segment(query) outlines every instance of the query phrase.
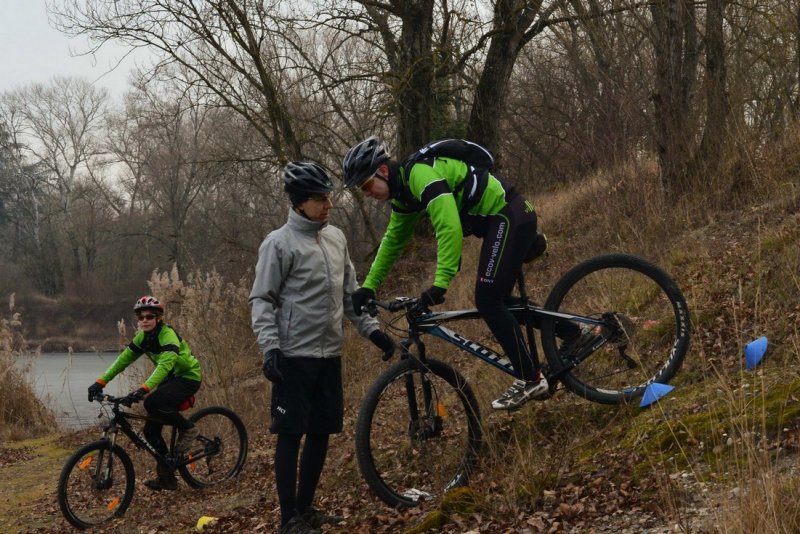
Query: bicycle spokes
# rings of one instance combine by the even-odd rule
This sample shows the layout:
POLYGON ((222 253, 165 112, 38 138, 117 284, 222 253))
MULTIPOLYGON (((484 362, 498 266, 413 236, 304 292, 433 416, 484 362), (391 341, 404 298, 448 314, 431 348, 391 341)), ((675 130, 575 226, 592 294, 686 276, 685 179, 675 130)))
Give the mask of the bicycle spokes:
POLYGON ((247 436, 243 423, 233 412, 221 407, 210 407, 196 413, 192 419, 194 423, 200 430, 200 434, 195 440, 191 449, 186 454, 186 460, 177 466, 181 475, 192 487, 204 487, 219 483, 237 475, 241 469, 247 455, 247 436))
POLYGON ((416 367, 416 362, 406 361, 399 364, 401 368, 410 367, 407 371, 398 370, 383 379, 387 382, 378 384, 365 401, 370 407, 364 408, 372 415, 368 435, 363 427, 359 431, 357 450, 361 467, 371 485, 386 502, 394 506, 407 506, 441 497, 455 479, 462 481, 467 479, 480 439, 478 410, 469 403, 474 402, 474 397, 460 376, 454 375, 452 369, 442 370, 439 362, 423 369, 416 367))
POLYGON ((582 348, 577 355, 560 345, 552 349, 551 341, 558 335, 558 325, 548 325, 547 339, 542 342, 550 352, 548 357, 556 360, 563 372, 559 377, 569 389, 591 400, 614 404, 642 393, 647 384, 654 381, 668 380, 677 372, 687 349, 690 329, 685 300, 674 282, 658 267, 642 259, 624 255, 609 255, 590 259, 571 270, 555 285, 545 308, 576 316, 572 323, 582 327, 582 338, 590 321, 581 318, 591 319, 600 329, 599 337, 605 342, 591 339, 591 348, 582 348))
POLYGON ((105 522, 124 513, 131 501, 134 489, 134 475, 132 463, 125 452, 106 441, 100 441, 85 446, 74 453, 66 463, 59 480, 58 497, 62 512, 71 524, 79 528, 89 528, 105 522))

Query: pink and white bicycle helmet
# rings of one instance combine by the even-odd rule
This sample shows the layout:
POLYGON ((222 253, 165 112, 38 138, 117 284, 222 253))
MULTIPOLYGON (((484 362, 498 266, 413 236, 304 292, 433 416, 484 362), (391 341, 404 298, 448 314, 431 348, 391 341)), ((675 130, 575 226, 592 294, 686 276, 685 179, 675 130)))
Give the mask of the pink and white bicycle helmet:
POLYGON ((159 314, 164 314, 164 306, 157 298, 147 295, 142 297, 137 300, 134 306, 134 312, 138 312, 144 310, 152 310, 159 314))

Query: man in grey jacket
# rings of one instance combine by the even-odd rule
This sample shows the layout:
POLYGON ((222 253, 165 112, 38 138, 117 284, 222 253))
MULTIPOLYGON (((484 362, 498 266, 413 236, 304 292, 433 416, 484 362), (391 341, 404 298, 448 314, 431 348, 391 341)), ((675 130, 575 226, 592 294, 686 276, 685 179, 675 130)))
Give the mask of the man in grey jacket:
POLYGON ((330 197, 334 185, 323 168, 312 162, 291 162, 284 169, 284 185, 292 204, 287 223, 267 236, 260 246, 255 281, 249 297, 253 329, 264 357, 263 373, 272 383, 271 432, 277 434, 275 459, 276 481, 281 510, 281 533, 314 532, 321 524, 335 522, 340 518, 323 514, 311 506, 327 453, 329 434, 343 431, 343 391, 341 373, 342 319, 345 314, 362 336, 367 337, 382 350, 386 360, 396 350, 393 340, 379 329, 377 321, 366 314, 355 316, 351 298, 358 287, 355 270, 350 260, 345 236, 339 229, 327 224, 332 205, 330 197), (298 458, 301 438, 305 434, 305 440, 298 470, 298 458))

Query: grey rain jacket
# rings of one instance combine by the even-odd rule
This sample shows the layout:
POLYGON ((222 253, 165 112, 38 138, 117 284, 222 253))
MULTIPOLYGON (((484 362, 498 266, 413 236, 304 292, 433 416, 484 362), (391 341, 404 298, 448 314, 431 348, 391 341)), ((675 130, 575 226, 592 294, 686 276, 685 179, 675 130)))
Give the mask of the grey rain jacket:
POLYGON ((262 354, 271 349, 278 348, 288 357, 310 357, 325 358, 341 356, 341 347, 343 332, 342 318, 345 313, 363 337, 367 337, 378 328, 377 320, 365 313, 357 317, 353 311, 351 296, 358 287, 355 270, 350 260, 345 236, 341 230, 333 226, 312 221, 290 209, 287 223, 267 236, 260 246, 253 287, 249 296, 252 325, 262 354))

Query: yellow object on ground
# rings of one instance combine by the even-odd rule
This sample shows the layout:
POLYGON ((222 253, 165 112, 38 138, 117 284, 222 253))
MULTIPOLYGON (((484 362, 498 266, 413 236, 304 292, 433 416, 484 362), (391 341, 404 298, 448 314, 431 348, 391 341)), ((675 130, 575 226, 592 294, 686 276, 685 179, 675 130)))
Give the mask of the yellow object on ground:
POLYGON ((206 516, 201 516, 198 520, 196 527, 196 531, 203 531, 206 525, 211 525, 218 520, 216 517, 206 516))

